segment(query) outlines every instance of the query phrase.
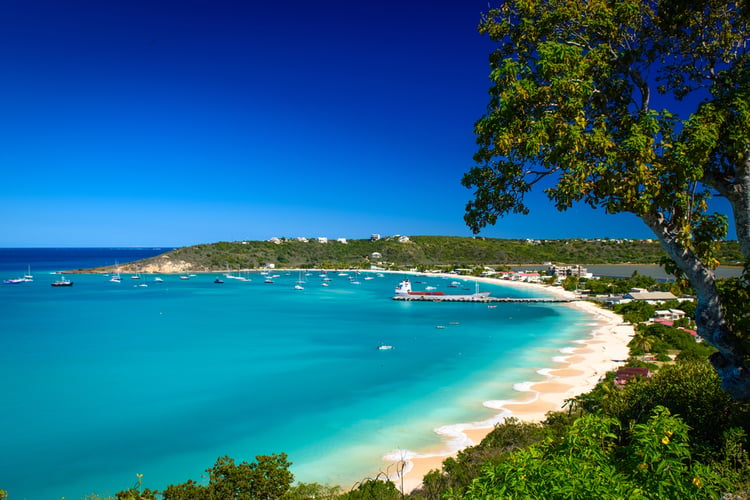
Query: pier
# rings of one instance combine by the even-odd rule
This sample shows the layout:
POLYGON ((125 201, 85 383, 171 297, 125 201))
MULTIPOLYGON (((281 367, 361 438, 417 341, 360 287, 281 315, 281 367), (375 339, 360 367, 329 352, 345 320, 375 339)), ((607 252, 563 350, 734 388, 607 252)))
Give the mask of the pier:
POLYGON ((398 295, 393 297, 393 300, 404 301, 431 302, 468 302, 491 303, 565 303, 574 302, 576 299, 556 298, 521 298, 499 297, 477 297, 462 295, 463 296, 440 295, 398 295))

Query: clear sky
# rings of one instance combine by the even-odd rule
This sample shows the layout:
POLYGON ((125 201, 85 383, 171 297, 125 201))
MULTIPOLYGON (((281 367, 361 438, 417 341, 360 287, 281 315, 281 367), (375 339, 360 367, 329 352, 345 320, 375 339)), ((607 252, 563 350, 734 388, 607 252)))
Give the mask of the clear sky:
MULTIPOLYGON (((6 0, 0 3, 0 138, 0 180, 0 246, 178 246, 219 241, 305 236, 364 238, 375 232, 384 235, 471 235, 463 221, 464 207, 473 194, 459 183, 476 149, 472 128, 487 106, 489 41, 475 30, 488 0, 392 0, 376 1, 244 0, 6 0)), ((480 234, 498 238, 651 237, 647 229, 634 216, 607 216, 581 206, 560 215, 542 195, 533 197, 531 215, 508 217, 480 234)))

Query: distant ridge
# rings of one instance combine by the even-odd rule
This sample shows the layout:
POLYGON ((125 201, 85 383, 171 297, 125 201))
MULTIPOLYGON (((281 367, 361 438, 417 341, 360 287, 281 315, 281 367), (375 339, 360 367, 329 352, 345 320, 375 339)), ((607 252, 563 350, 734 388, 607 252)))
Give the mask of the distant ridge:
MULTIPOLYGON (((579 239, 529 240, 440 236, 412 236, 407 239, 403 237, 387 237, 376 240, 368 239, 320 242, 316 240, 281 239, 272 241, 221 242, 178 248, 155 257, 119 266, 122 272, 171 273, 219 271, 262 268, 269 264, 279 268, 369 268, 374 265, 394 269, 428 269, 441 266, 468 268, 479 266, 496 266, 542 264, 548 262, 575 264, 655 264, 665 256, 658 242, 650 240, 605 239, 589 240, 579 239)), ((722 265, 739 265, 742 259, 737 241, 723 243, 719 256, 722 265)), ((86 272, 111 271, 112 267, 85 270, 86 272)))

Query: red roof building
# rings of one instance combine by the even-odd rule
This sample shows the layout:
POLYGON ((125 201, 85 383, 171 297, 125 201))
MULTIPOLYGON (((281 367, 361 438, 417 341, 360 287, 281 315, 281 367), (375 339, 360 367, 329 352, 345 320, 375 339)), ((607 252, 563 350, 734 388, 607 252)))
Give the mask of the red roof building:
POLYGON ((650 378, 651 374, 648 368, 632 367, 625 367, 618 370, 615 377, 614 382, 616 387, 621 387, 628 383, 633 377, 650 378))

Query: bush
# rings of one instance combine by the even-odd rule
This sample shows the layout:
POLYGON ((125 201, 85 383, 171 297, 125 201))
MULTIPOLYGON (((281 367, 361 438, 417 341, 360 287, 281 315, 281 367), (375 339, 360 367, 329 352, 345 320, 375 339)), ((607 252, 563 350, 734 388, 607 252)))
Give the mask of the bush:
POLYGON ((679 362, 673 365, 665 365, 649 379, 638 379, 630 382, 602 405, 602 412, 619 420, 625 429, 632 423, 643 423, 656 406, 663 406, 669 409, 671 413, 680 415, 690 428, 691 441, 703 449, 708 457, 719 451, 723 442, 723 432, 732 427, 742 427, 746 432, 750 431, 750 407, 733 399, 721 389, 719 377, 707 361, 699 362, 679 362))
POLYGON ((482 473, 471 485, 466 494, 459 497, 453 492, 448 495, 449 499, 527 498, 568 499, 636 498, 651 499, 715 498, 732 486, 708 467, 692 461, 688 441, 688 426, 679 417, 671 415, 665 407, 656 406, 645 422, 632 427, 630 442, 625 446, 618 446, 618 430, 620 425, 617 419, 601 415, 587 415, 575 421, 566 435, 558 439, 551 438, 514 453, 506 461, 483 468, 482 473))

